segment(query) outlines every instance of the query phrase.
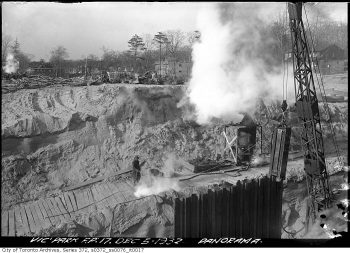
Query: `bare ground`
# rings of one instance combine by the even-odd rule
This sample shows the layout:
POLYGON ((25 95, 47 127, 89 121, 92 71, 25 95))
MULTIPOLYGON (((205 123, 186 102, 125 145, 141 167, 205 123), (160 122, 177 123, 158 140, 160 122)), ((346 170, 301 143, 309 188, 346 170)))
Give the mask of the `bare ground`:
MULTIPOLYGON (((10 209, 12 205, 21 202, 26 202, 60 193, 66 188, 98 177, 111 175, 117 171, 128 169, 135 155, 139 155, 142 161, 146 161, 143 173, 155 168, 162 171, 168 155, 172 154, 186 161, 210 159, 215 159, 217 154, 221 152, 225 144, 218 125, 200 126, 185 119, 189 108, 179 108, 178 103, 182 98, 185 90, 184 86, 152 86, 104 84, 99 86, 81 87, 49 87, 27 90, 25 89, 2 95, 2 210, 10 209)), ((114 235, 131 235, 143 236, 147 234, 164 235, 171 233, 171 211, 167 205, 165 200, 142 201, 122 207, 117 213, 124 213, 128 223, 124 224, 119 216, 116 220, 120 229, 114 228, 114 235), (142 209, 139 220, 133 220, 127 213, 137 212, 142 209)), ((347 139, 348 115, 347 102, 331 104, 332 119, 342 154, 347 154, 347 139)), ((335 172, 339 171, 334 158, 335 151, 332 144, 329 125, 324 123, 324 134, 330 168, 335 172)), ((298 182, 303 179, 302 160, 289 162, 287 173, 289 180, 298 182)), ((336 90, 346 92, 347 75, 325 77, 326 88, 331 89, 334 82, 336 90)), ((267 167, 254 168, 247 177, 266 173, 267 167)), ((59 230, 79 233, 76 225, 72 224, 59 230)), ((297 150, 299 145, 297 137, 293 137, 292 149, 297 150)), ((98 224, 103 223, 99 218, 95 218, 96 222, 91 226, 98 230, 98 224)), ((266 137, 268 140, 272 125, 266 125, 266 137)), ((100 234, 109 233, 104 226, 105 231, 100 234)), ((343 160, 347 161, 347 157, 343 156, 343 160)), ((268 148, 268 142, 263 148, 268 148)), ((92 216, 98 217, 98 212, 92 216)), ((52 230, 49 234, 56 233, 52 230)), ((196 180, 201 181, 200 177, 196 180)))

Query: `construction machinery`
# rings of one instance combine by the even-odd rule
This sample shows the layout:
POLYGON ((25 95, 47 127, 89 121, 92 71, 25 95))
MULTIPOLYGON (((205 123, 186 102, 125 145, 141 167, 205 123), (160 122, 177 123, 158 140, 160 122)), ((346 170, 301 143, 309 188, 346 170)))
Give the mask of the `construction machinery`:
POLYGON ((248 114, 245 114, 241 122, 239 123, 230 123, 225 125, 222 134, 224 135, 226 142, 226 146, 224 150, 229 150, 232 157, 235 165, 249 165, 251 161, 254 154, 254 149, 256 145, 256 135, 258 126, 248 114), (230 135, 232 139, 229 140, 230 135))
MULTIPOLYGON (((297 3, 288 3, 289 23, 291 34, 293 74, 295 93, 295 105, 299 120, 302 127, 301 138, 304 161, 304 168, 306 176, 307 189, 309 195, 308 212, 306 215, 306 230, 308 230, 308 226, 314 223, 317 213, 322 210, 329 207, 331 199, 331 195, 325 161, 325 154, 320 119, 320 115, 314 80, 312 52, 309 46, 302 17, 303 4, 299 2, 297 3)), ((275 131, 272 138, 271 162, 270 169, 270 175, 274 176, 281 179, 285 178, 291 129, 287 125, 283 116, 281 124, 275 131)), ((287 107, 285 100, 284 105, 281 111, 285 112, 287 107)))

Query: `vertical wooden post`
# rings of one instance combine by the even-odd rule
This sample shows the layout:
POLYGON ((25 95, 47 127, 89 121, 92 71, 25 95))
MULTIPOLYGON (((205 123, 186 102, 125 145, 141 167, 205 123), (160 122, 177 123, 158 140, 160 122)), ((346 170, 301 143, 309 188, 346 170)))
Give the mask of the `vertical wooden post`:
POLYGON ((222 226, 221 222, 223 206, 222 203, 222 189, 217 189, 215 192, 215 218, 216 226, 215 231, 216 231, 215 235, 217 238, 221 237, 222 231, 222 226))
POLYGON ((243 235, 243 222, 244 208, 243 210, 244 204, 243 206, 244 201, 243 190, 244 190, 243 185, 240 180, 237 183, 237 197, 238 195, 237 202, 237 218, 238 228, 236 232, 236 236, 238 237, 242 237, 243 235))
POLYGON ((243 221, 243 237, 248 238, 251 236, 249 235, 251 231, 249 231, 250 227, 250 223, 251 221, 249 216, 250 212, 251 204, 252 199, 250 195, 250 185, 251 183, 249 181, 245 180, 243 184, 243 201, 244 199, 243 206, 243 217, 242 215, 243 221))
POLYGON ((257 230, 256 237, 258 238, 262 238, 262 234, 263 224, 262 220, 263 218, 263 207, 264 207, 263 203, 264 199, 263 186, 263 179, 261 178, 259 178, 257 188, 258 188, 259 198, 258 196, 257 211, 257 230))
POLYGON ((175 198, 174 205, 174 237, 181 237, 180 229, 181 225, 181 218, 182 216, 180 212, 181 211, 180 200, 179 198, 175 198))
POLYGON ((229 235, 228 226, 229 228, 229 199, 228 190, 225 188, 223 188, 222 191, 222 205, 221 225, 222 232, 221 236, 224 237, 228 237, 229 235))
POLYGON ((210 222, 210 226, 211 224, 209 231, 208 231, 210 236, 213 237, 215 237, 216 233, 216 220, 215 213, 216 209, 215 196, 215 192, 211 190, 209 190, 209 199, 208 197, 210 204, 210 218, 209 216, 210 222))
POLYGON ((276 212, 277 220, 276 227, 277 225, 276 232, 276 238, 280 239, 281 238, 282 228, 282 205, 283 187, 283 181, 279 181, 281 182, 275 182, 277 183, 276 187, 277 205, 276 203, 277 209, 277 214, 276 212))
POLYGON ((278 219, 277 214, 278 205, 276 195, 277 191, 276 190, 276 182, 275 177, 270 177, 269 183, 270 185, 270 228, 270 238, 277 238, 276 232, 277 228, 278 219))
POLYGON ((202 232, 201 237, 208 237, 208 222, 209 218, 208 212, 209 208, 208 199, 208 194, 206 193, 207 194, 203 194, 202 205, 202 232))
POLYGON ((262 219, 260 220, 261 224, 261 237, 263 238, 267 238, 266 228, 268 220, 267 217, 267 208, 269 204, 268 202, 267 204, 267 188, 266 177, 265 177, 261 179, 261 189, 262 198, 261 213, 262 219))
POLYGON ((198 199, 196 194, 192 194, 190 198, 191 200, 191 208, 190 212, 191 218, 190 217, 191 226, 191 238, 197 238, 199 237, 198 232, 198 215, 197 211, 198 205, 198 199))
POLYGON ((200 237, 204 237, 202 236, 203 230, 203 194, 200 194, 198 197, 198 236, 200 237))
POLYGON ((258 207, 258 191, 257 185, 258 187, 258 182, 255 178, 251 183, 251 194, 250 194, 252 201, 250 208, 250 221, 251 219, 250 228, 250 232, 251 230, 250 236, 254 238, 257 238, 257 213, 259 212, 258 207))
POLYGON ((230 236, 236 236, 237 230, 236 230, 238 226, 237 225, 237 202, 238 204, 237 199, 238 199, 237 194, 237 186, 233 186, 232 188, 231 186, 230 193, 231 197, 229 198, 231 199, 230 206, 230 225, 231 223, 230 230, 230 236))
POLYGON ((265 238, 270 238, 270 224, 271 226, 270 214, 271 210, 270 210, 272 206, 271 199, 271 182, 269 177, 266 177, 265 181, 266 185, 266 203, 265 201, 266 216, 263 217, 266 217, 266 221, 265 225, 266 231, 265 238))
POLYGON ((192 198, 189 197, 185 198, 185 238, 191 238, 191 199, 192 198))

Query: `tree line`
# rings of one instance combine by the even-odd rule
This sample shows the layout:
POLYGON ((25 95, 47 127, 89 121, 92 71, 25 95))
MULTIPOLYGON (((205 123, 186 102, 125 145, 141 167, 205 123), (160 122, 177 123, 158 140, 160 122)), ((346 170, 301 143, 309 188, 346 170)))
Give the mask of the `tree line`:
MULTIPOLYGON (((50 53, 50 58, 48 62, 43 59, 35 63, 41 63, 41 66, 45 66, 54 68, 58 77, 65 68, 76 68, 81 67, 84 72, 84 65, 89 70, 96 68, 106 70, 113 68, 132 69, 135 71, 145 71, 154 70, 154 63, 157 61, 163 61, 170 57, 177 61, 191 61, 192 44, 199 38, 199 31, 185 33, 179 30, 170 30, 163 32, 159 32, 155 35, 145 34, 142 37, 137 34, 133 35, 128 42, 128 50, 124 51, 118 51, 102 46, 102 57, 90 54, 77 60, 70 60, 68 51, 64 46, 60 45, 52 49, 50 53)), ((10 36, 2 34, 3 38, 2 45, 2 66, 6 66, 6 59, 10 52, 19 63, 19 71, 25 71, 32 61, 33 56, 22 52, 17 38, 13 43, 10 36)))
MULTIPOLYGON (((154 64, 169 59, 173 61, 184 62, 191 62, 192 46, 194 42, 200 39, 200 32, 196 31, 186 33, 180 30, 168 30, 154 34, 133 35, 127 42, 129 50, 119 51, 104 47, 102 47, 102 57, 91 54, 78 60, 70 60, 68 50, 63 46, 58 46, 52 49, 50 53, 50 58, 47 63, 43 59, 39 60, 42 64, 51 67, 56 70, 56 75, 61 75, 63 70, 67 68, 80 68, 82 72, 89 71, 96 69, 103 70, 132 69, 138 72, 143 72, 154 70, 154 64)), ((347 52, 348 48, 347 43, 347 24, 334 22, 328 19, 317 17, 316 21, 311 23, 306 28, 308 35, 313 35, 308 37, 310 44, 313 43, 316 50, 320 50, 330 45, 335 44, 347 52)), ((263 33, 266 38, 272 39, 272 42, 266 47, 261 48, 268 57, 269 64, 274 65, 280 64, 283 58, 285 53, 290 51, 291 45, 291 41, 288 21, 287 23, 284 15, 280 15, 275 21, 265 26, 263 33)), ((2 33, 2 66, 6 65, 7 54, 12 53, 15 58, 19 63, 19 70, 24 71, 30 66, 33 56, 23 52, 17 39, 13 41, 11 37, 2 33)))

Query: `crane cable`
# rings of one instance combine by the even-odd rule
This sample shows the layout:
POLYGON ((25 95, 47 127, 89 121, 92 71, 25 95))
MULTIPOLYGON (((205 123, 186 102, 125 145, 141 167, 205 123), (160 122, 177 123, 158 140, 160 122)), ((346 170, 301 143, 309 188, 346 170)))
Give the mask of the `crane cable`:
POLYGON ((288 73, 288 61, 287 63, 288 57, 286 60, 285 57, 285 53, 283 49, 283 40, 285 35, 285 26, 287 23, 287 2, 286 5, 286 11, 284 16, 282 19, 282 25, 281 44, 281 48, 283 67, 283 75, 282 94, 282 98, 283 100, 287 100, 287 91, 288 73))
POLYGON ((316 71, 315 74, 317 80, 318 88, 319 88, 322 100, 326 106, 324 107, 328 110, 327 111, 329 118, 329 122, 326 121, 329 125, 332 132, 332 138, 337 154, 339 162, 340 162, 339 158, 340 156, 339 149, 335 139, 335 133, 334 128, 332 124, 334 122, 332 122, 330 110, 328 104, 324 87, 323 80, 319 66, 317 57, 315 57, 314 58, 313 53, 315 50, 313 39, 312 35, 311 34, 310 26, 308 20, 306 9, 304 6, 304 10, 311 39, 312 45, 311 50, 312 48, 312 52, 311 56, 312 60, 316 62, 317 69, 320 77, 320 81, 316 71), (322 86, 322 91, 321 89, 322 86), (320 84, 321 82, 321 86, 320 84))
MULTIPOLYGON (((287 102, 288 94, 288 61, 287 62, 286 60, 286 90, 285 99, 287 102)), ((287 15, 288 11, 288 3, 286 2, 285 20, 285 24, 289 23, 288 22, 288 15, 287 17, 288 13, 287 15)), ((287 55, 288 56, 289 56, 289 51, 287 55)), ((288 58, 287 56, 287 60, 289 59, 288 58)))
MULTIPOLYGON (((312 45, 311 50, 312 48, 311 59, 312 57, 312 62, 316 62, 317 69, 320 77, 320 82, 318 76, 316 71, 315 70, 315 74, 319 90, 320 90, 321 97, 324 104, 330 120, 325 122, 329 124, 332 134, 332 139, 334 146, 336 150, 337 158, 340 166, 342 164, 340 158, 340 153, 339 148, 335 139, 335 132, 334 128, 332 124, 333 122, 331 116, 330 110, 328 104, 324 87, 323 78, 321 74, 321 73, 318 62, 317 57, 314 57, 314 52, 315 50, 314 43, 309 23, 305 6, 304 7, 304 11, 310 36, 312 45), (321 89, 322 86, 322 91, 321 89)), ((309 44, 307 40, 306 42, 308 44, 309 44)))

